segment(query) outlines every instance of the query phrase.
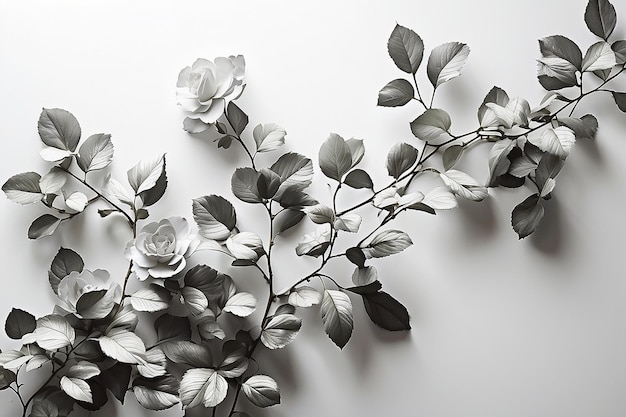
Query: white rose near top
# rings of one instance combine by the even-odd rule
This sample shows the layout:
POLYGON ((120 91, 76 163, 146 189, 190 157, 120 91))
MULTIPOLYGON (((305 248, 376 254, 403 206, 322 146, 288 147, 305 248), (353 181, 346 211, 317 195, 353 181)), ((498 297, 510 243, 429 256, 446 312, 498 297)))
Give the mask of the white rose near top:
POLYGON ((58 306, 67 312, 86 319, 101 319, 107 316, 111 311, 115 305, 121 301, 121 288, 119 284, 111 280, 109 272, 98 269, 92 272, 86 269, 81 272, 73 271, 61 280, 58 286, 58 306))
POLYGON ((184 121, 184 129, 191 133, 200 133, 206 130, 222 116, 229 102, 238 98, 244 89, 245 61, 242 55, 219 57, 212 61, 200 58, 196 60, 191 67, 186 67, 179 73, 176 92, 178 103, 186 113, 186 117, 184 121))
POLYGON ((191 234, 189 225, 185 218, 174 216, 160 221, 150 223, 143 227, 134 240, 129 242, 124 255, 133 262, 132 270, 139 280, 144 280, 149 277, 156 278, 168 278, 174 276, 186 267, 186 259, 197 249, 200 242, 195 235, 191 234))

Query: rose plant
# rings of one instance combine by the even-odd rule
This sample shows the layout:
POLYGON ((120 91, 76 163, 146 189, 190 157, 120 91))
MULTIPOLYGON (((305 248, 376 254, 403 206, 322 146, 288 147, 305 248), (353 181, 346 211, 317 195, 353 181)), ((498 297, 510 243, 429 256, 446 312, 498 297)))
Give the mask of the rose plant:
POLYGON ((211 408, 213 415, 245 417, 256 407, 269 407, 281 402, 279 384, 254 356, 259 349, 281 349, 295 340, 302 326, 299 309, 317 307, 324 332, 341 349, 349 342, 354 328, 353 299, 360 299, 372 323, 388 331, 408 331, 411 327, 407 308, 385 291, 375 265, 376 259, 398 254, 413 244, 408 234, 391 226, 396 218, 406 212, 431 214, 456 207, 458 199, 481 201, 489 196, 489 187, 531 187, 537 189, 512 211, 512 226, 521 239, 540 226, 544 202, 553 197, 557 176, 576 141, 594 138, 599 125, 594 115, 574 116, 579 101, 596 92, 610 92, 620 110, 626 111, 626 94, 609 89, 609 83, 625 71, 626 40, 608 43, 616 22, 616 11, 608 0, 589 0, 584 22, 601 40, 589 47, 585 56, 574 42, 560 35, 541 39, 538 78, 549 94, 533 108, 524 98, 510 98, 503 89, 494 86, 478 108, 478 127, 466 133, 453 133, 450 113, 434 105, 435 91, 458 76, 471 51, 467 45, 453 41, 433 48, 425 68, 433 91, 426 101, 416 79, 425 51, 422 39, 411 29, 397 25, 388 40, 388 52, 396 66, 410 77, 389 82, 378 94, 378 105, 395 108, 414 101, 424 109, 409 125, 418 141, 393 145, 385 160, 389 184, 375 186, 371 176, 359 165, 365 153, 364 141, 331 134, 321 145, 316 164, 333 185, 331 198, 326 203, 309 195, 315 167, 312 159, 294 152, 281 153, 270 165, 261 167, 256 155, 280 150, 286 139, 286 130, 275 123, 258 124, 250 133, 248 116, 235 102, 245 87, 243 56, 199 60, 181 71, 176 88, 178 102, 185 113, 184 129, 192 134, 212 130, 220 149, 240 145, 249 159, 249 166, 236 168, 231 178, 232 193, 239 201, 256 206, 270 229, 267 237, 239 229, 236 207, 224 197, 208 193, 192 201, 193 228, 184 217, 174 216, 141 224, 150 217, 149 209, 163 197, 167 187, 166 156, 140 162, 127 171, 127 186, 107 174, 102 185, 93 184, 91 172, 107 168, 114 156, 110 134, 94 134, 83 140, 80 126, 73 114, 61 109, 43 109, 38 123, 43 159, 54 163, 48 173, 25 172, 9 178, 2 188, 8 198, 20 204, 42 203, 48 212, 35 219, 27 232, 30 239, 44 238, 94 204, 103 204, 97 211, 103 218, 114 214, 125 219, 132 237, 123 251, 129 267, 121 282, 111 279, 107 271, 86 269, 82 257, 72 249, 60 248, 49 269, 49 283, 60 299, 54 313, 37 319, 25 310, 13 309, 6 320, 5 331, 20 347, 0 352, 0 389, 13 391, 19 400, 22 416, 68 417, 76 407, 97 411, 107 400, 107 390, 123 404, 129 390, 144 408, 161 411, 178 405, 184 410, 199 407, 211 408), (305 220, 317 225, 313 233, 305 235, 295 247, 296 255, 317 258, 320 264, 279 290, 272 258, 278 236, 305 220), (488 162, 490 177, 484 184, 454 167, 470 148, 480 142, 492 144, 488 162), (199 250, 213 250, 231 260, 229 275, 205 264, 191 265, 190 255, 199 250), (237 290, 238 268, 251 268, 268 289, 257 294, 237 290), (51 374, 26 397, 19 379, 24 372, 46 367, 51 374), (328 264, 344 260, 353 267, 351 281, 327 275, 328 264), (137 312, 152 314, 154 331, 148 344, 136 331, 140 317, 137 312), (364 197, 340 208, 338 194, 358 188, 364 197), (358 212, 368 207, 379 215, 377 224, 366 224, 358 212), (425 187, 418 180, 424 176, 435 176, 440 185, 425 187), (127 282, 137 279, 138 290, 130 291, 127 282), (84 191, 74 191, 67 183, 80 185, 84 191))

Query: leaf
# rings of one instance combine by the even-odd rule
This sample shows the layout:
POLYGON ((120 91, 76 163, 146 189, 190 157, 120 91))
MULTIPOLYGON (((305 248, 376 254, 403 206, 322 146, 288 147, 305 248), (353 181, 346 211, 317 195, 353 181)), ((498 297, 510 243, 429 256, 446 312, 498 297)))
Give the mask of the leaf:
POLYGON ((253 131, 253 137, 255 141, 257 152, 262 153, 272 151, 277 149, 285 143, 285 137, 286 133, 285 129, 273 123, 264 124, 260 124, 255 127, 253 131))
POLYGON ((145 363, 146 350, 143 341, 134 333, 124 329, 114 328, 97 339, 104 354, 111 358, 123 363, 137 364, 141 364, 145 363))
POLYGON ((33 332, 36 327, 36 319, 32 314, 20 309, 13 308, 6 319, 5 326, 5 331, 8 337, 12 339, 21 339, 26 334, 33 332))
MULTIPOLYGON (((423 211, 430 212, 428 208, 436 210, 448 210, 457 207, 457 201, 454 195, 447 189, 443 187, 436 187, 425 195, 421 203, 426 207, 417 206, 423 211)), ((409 208, 416 208, 414 205, 409 208)))
POLYGON ((565 126, 561 126, 553 129, 546 129, 540 137, 531 137, 529 141, 543 151, 560 157, 564 159, 570 154, 575 142, 575 135, 573 130, 565 126))
POLYGON ((170 408, 179 402, 178 394, 179 384, 177 379, 171 375, 166 375, 155 378, 149 379, 142 377, 134 378, 133 385, 133 391, 139 403, 146 409, 158 411, 170 408))
POLYGON ((199 334, 203 340, 223 339, 227 336, 224 331, 214 317, 209 316, 205 316, 200 319, 197 324, 199 334))
POLYGON ((373 189, 373 183, 371 178, 367 172, 361 169, 354 169, 347 174, 344 180, 344 184, 350 187, 357 189, 367 188, 368 189, 373 189))
POLYGON ((365 148, 362 139, 351 138, 345 141, 348 146, 350 150, 352 161, 351 168, 355 167, 362 159, 365 153, 365 148))
POLYGON ((320 308, 323 326, 325 331, 333 342, 341 349, 347 344, 351 336, 353 328, 353 313, 352 304, 347 294, 337 290, 328 290, 324 289, 322 303, 320 308))
POLYGON ((218 368, 218 373, 226 378, 237 378, 244 374, 248 368, 249 362, 247 355, 247 347, 238 341, 226 341, 222 347, 222 351, 224 358, 218 368))
POLYGON ((229 201, 220 196, 214 195, 211 195, 193 199, 193 213, 194 219, 198 225, 200 234, 206 238, 220 241, 226 239, 234 228, 236 223, 236 216, 235 209, 229 201))
POLYGON ((163 171, 165 162, 165 154, 153 159, 141 161, 127 172, 128 180, 136 195, 151 189, 155 186, 163 171))
POLYGON ((281 184, 274 197, 278 202, 287 190, 298 191, 302 191, 310 185, 313 174, 313 168, 312 161, 300 154, 290 152, 283 155, 269 168, 280 176, 281 184))
POLYGON ((110 173, 106 175, 108 176, 105 177, 102 189, 102 194, 106 197, 113 200, 118 200, 123 203, 131 207, 135 207, 135 196, 124 186, 118 181, 112 178, 110 173))
POLYGON ((513 228, 521 240, 535 231, 544 215, 544 209, 540 202, 540 197, 537 193, 530 196, 514 208, 511 219, 513 228))
POLYGON ((389 55, 399 69, 407 73, 416 73, 423 59, 424 47, 422 39, 414 31, 397 24, 389 38, 387 46, 389 55))
POLYGON ((352 168, 352 158, 350 149, 343 138, 337 134, 331 133, 328 139, 321 145, 318 158, 320 167, 325 176, 340 182, 342 177, 352 168))
POLYGON ((537 168, 537 163, 530 158, 526 156, 522 156, 512 161, 510 166, 509 173, 514 176, 520 178, 524 178, 532 172, 537 168))
POLYGON ((352 282, 357 286, 363 286, 368 285, 378 280, 378 274, 376 269, 374 266, 360 267, 356 267, 352 275, 352 282))
POLYGON ((50 162, 56 162, 64 160, 64 159, 72 156, 72 152, 68 150, 65 150, 52 147, 45 147, 40 151, 40 155, 43 160, 50 162))
POLYGON ((403 106, 408 103, 413 99, 415 94, 414 89, 411 83, 404 79, 395 79, 384 86, 379 92, 377 105, 385 107, 394 107, 403 106))
POLYGON ((231 125, 237 136, 241 135, 248 123, 248 117, 234 102, 230 101, 228 104, 226 114, 228 120, 231 125))
POLYGON ((266 168, 262 168, 259 177, 257 181, 257 187, 259 194, 261 198, 270 199, 275 195, 279 188, 281 183, 280 178, 276 173, 266 168))
POLYGON ((617 18, 616 12, 614 6, 607 0, 590 0, 587 5, 584 17, 585 22, 590 31, 597 36, 607 40, 616 26, 617 18))
POLYGON ((543 56, 547 58, 552 57, 557 57, 563 59, 573 65, 577 70, 582 71, 582 53, 579 47, 571 40, 561 35, 554 35, 552 36, 546 37, 539 40, 540 51, 543 56))
POLYGON ((502 89, 496 86, 494 86, 487 94, 478 110, 478 118, 481 127, 497 126, 497 119, 492 110, 487 107, 487 103, 494 103, 502 107, 506 107, 510 99, 506 92, 502 89))
POLYGON ((622 112, 626 112, 626 93, 618 92, 613 91, 612 94, 615 101, 618 107, 622 112))
POLYGON ((404 232, 397 230, 385 230, 377 233, 367 247, 369 251, 365 252, 371 257, 379 258, 395 254, 401 252, 413 243, 408 235, 404 232))
POLYGON ((335 216, 333 209, 323 204, 315 204, 317 205, 306 207, 305 212, 309 218, 313 223, 319 224, 323 224, 327 223, 331 224, 334 222, 335 216))
POLYGON ((322 296, 319 291, 311 287, 306 286, 302 286, 295 289, 289 294, 288 301, 289 304, 295 307, 301 307, 305 308, 313 306, 318 304, 321 302, 322 296))
POLYGON ((73 344, 75 339, 75 331, 66 319, 59 315, 52 314, 47 316, 42 317, 37 320, 36 328, 34 331, 36 343, 45 350, 53 351, 64 347, 73 344))
POLYGON ((481 201, 489 195, 486 187, 482 185, 476 180, 467 174, 457 170, 449 170, 440 174, 440 176, 446 185, 454 194, 473 201, 481 201))
POLYGON ((107 134, 94 134, 87 138, 78 150, 77 162, 80 168, 83 172, 87 172, 102 169, 108 166, 112 162, 114 150, 113 144, 111 141, 111 135, 107 134))
POLYGON ((409 314, 406 307, 386 292, 381 291, 373 293, 365 293, 360 295, 362 295, 366 311, 372 322, 386 330, 393 331, 402 331, 411 329, 409 321, 409 314))
POLYGON ((449 114, 445 111, 441 109, 428 109, 421 115, 411 122, 410 127, 412 132, 417 138, 428 142, 434 145, 441 143, 438 139, 445 134, 447 139, 447 134, 451 126, 451 120, 449 114))
POLYGON ((63 376, 60 381, 60 385, 63 391, 71 397, 79 401, 87 402, 92 404, 93 400, 91 389, 88 383, 82 379, 74 378, 70 378, 66 376, 63 376))
POLYGON ((427 71, 428 77, 435 89, 440 85, 453 79, 460 76, 460 71, 467 60, 471 49, 465 44, 457 42, 450 42, 437 46, 432 50, 428 60, 427 71))
POLYGON ((487 103, 486 105, 494 114, 499 124, 509 129, 516 125, 523 126, 528 126, 528 118, 531 112, 529 104, 524 98, 517 97, 510 100, 505 107, 503 107, 495 103, 487 103))
POLYGON ((67 182, 67 174, 60 168, 55 166, 51 168, 47 174, 40 178, 39 183, 41 193, 46 194, 57 194, 67 182))
POLYGON ((231 188, 234 195, 242 201, 249 203, 261 203, 263 200, 260 195, 257 185, 261 174, 253 168, 246 167, 244 168, 237 168, 233 174, 231 181, 231 188))
POLYGON ((586 53, 582 63, 582 71, 593 72, 591 71, 609 70, 618 63, 616 61, 616 56, 611 47, 606 41, 600 41, 590 46, 586 53))
POLYGON ((154 312, 166 309, 169 307, 172 296, 168 290, 159 285, 152 283, 150 285, 135 292, 129 297, 131 304, 136 311, 141 311, 154 312))
POLYGON ((623 65, 626 61, 626 40, 619 40, 617 41, 616 41, 611 45, 612 49, 615 53, 616 58, 617 62, 619 65, 623 65))
POLYGON ((346 250, 346 256, 349 261, 356 265, 360 268, 364 268, 364 264, 366 260, 366 257, 362 249, 357 247, 353 247, 346 250))
POLYGON ((27 172, 23 173, 17 174, 7 180, 2 187, 2 189, 10 201, 24 205, 34 203, 41 200, 43 197, 40 187, 41 176, 37 173, 33 172, 27 172))
POLYGON ((145 363, 139 364, 137 366, 137 370, 141 376, 148 378, 152 378, 165 375, 167 371, 166 369, 167 361, 166 357, 163 351, 158 347, 152 347, 146 351, 146 359, 145 363))
POLYGON ((410 145, 405 143, 398 143, 392 147, 387 156, 387 170, 390 176, 397 179, 411 168, 415 163, 417 161, 418 153, 417 149, 410 145))
POLYGON ((280 403, 280 391, 278 385, 275 380, 268 376, 264 375, 253 375, 242 384, 242 390, 247 398, 255 405, 259 407, 266 407, 275 405, 280 403))
POLYGON ((293 341, 300 330, 302 323, 301 319, 292 314, 277 314, 270 319, 263 327, 261 334, 261 341, 268 349, 281 349, 293 341))
POLYGON ((515 146, 515 142, 508 138, 499 141, 494 144, 490 151, 489 158, 490 179, 487 186, 492 187, 496 185, 497 177, 506 173, 507 173, 510 166, 510 162, 508 156, 511 151, 515 146))
POLYGON ((112 320, 106 328, 105 333, 111 331, 109 330, 117 328, 120 329, 125 329, 130 331, 134 331, 138 323, 138 318, 131 305, 126 304, 117 310, 112 320))
POLYGON ((340 230, 352 233, 357 233, 359 229, 362 222, 362 219, 360 215, 353 213, 349 213, 338 217, 334 220, 333 226, 336 230, 340 230))
POLYGON ((233 296, 228 299, 222 311, 228 312, 234 315, 241 317, 246 317, 253 313, 256 309, 257 302, 256 298, 252 294, 245 292, 239 292, 233 296))
POLYGON ((443 165, 445 170, 450 170, 456 163, 460 158, 463 152, 464 148, 462 145, 454 145, 445 149, 443 153, 442 158, 443 165))
POLYGON ((274 231, 276 235, 282 233, 298 224, 305 217, 305 213, 301 211, 297 210, 286 209, 276 216, 274 223, 274 231))
POLYGON ((158 317, 154 322, 154 326, 157 336, 158 343, 169 340, 189 340, 191 337, 191 331, 190 322, 187 317, 180 317, 165 313, 158 317))
POLYGON ((568 127, 574 131, 575 136, 576 140, 586 139, 591 140, 595 139, 598 128, 598 122, 594 115, 587 114, 579 118, 575 118, 569 117, 559 118, 559 123, 568 127))
POLYGON ((38 121, 38 129, 39 135, 43 143, 48 146, 64 150, 75 151, 81 136, 81 131, 79 123, 71 113, 65 110, 56 108, 52 109, 45 109, 44 107, 38 121))
POLYGON ((166 190, 168 184, 166 170, 166 159, 163 155, 163 165, 161 173, 159 177, 156 182, 155 186, 143 192, 139 193, 141 199, 145 208, 152 205, 159 201, 163 196, 166 190))
POLYGON ((192 315, 197 316, 203 313, 208 308, 209 302, 205 294, 200 290, 194 287, 186 286, 181 290, 181 294, 184 303, 192 314, 192 315))
POLYGON ((228 388, 228 384, 226 380, 213 369, 199 368, 201 369, 190 369, 183 374, 180 386, 179 393, 180 399, 184 409, 196 407, 202 403, 206 407, 214 407, 219 404, 225 399, 228 388))
POLYGON ((76 212, 82 212, 85 208, 88 202, 86 195, 81 192, 74 192, 66 199, 65 203, 67 207, 76 212))
POLYGON ((207 346, 199 345, 191 341, 185 340, 177 340, 175 341, 168 341, 160 344, 159 346, 167 358, 171 361, 178 364, 185 364, 196 367, 208 367, 213 366, 213 360, 211 352, 207 346))
POLYGON ((535 175, 535 181, 537 185, 540 190, 545 188, 545 186, 549 179, 554 179, 558 175, 564 164, 564 161, 560 157, 545 153, 541 159, 537 167, 535 175))
POLYGON ((0 391, 1 391, 8 388, 11 384, 17 381, 17 378, 15 373, 0 366, 0 391))
POLYGON ((130 380, 132 368, 129 364, 118 363, 101 372, 101 380, 104 387, 110 391, 119 402, 123 404, 130 380))

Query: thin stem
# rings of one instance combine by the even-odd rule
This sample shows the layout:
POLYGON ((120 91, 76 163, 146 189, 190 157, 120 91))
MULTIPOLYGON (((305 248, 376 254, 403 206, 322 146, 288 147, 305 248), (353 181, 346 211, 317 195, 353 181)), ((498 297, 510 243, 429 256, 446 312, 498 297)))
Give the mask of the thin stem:
POLYGON ((427 111, 428 107, 425 103, 420 93, 415 73, 412 74, 412 75, 414 83, 415 89, 417 96, 417 98, 414 98, 419 102, 419 104, 420 102, 427 111))
POLYGON ((255 162, 254 159, 255 157, 250 151, 239 134, 236 132, 232 124, 228 118, 229 117, 224 117, 233 132, 231 136, 235 138, 245 151, 249 158, 252 166, 252 168, 256 170, 255 162))

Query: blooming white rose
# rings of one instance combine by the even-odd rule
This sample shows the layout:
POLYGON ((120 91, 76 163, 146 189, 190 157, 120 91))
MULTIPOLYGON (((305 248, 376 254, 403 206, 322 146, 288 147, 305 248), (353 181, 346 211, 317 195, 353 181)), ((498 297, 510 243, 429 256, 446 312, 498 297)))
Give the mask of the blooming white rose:
POLYGON ((111 311, 116 303, 121 302, 121 288, 119 284, 111 280, 108 271, 98 269, 92 272, 86 269, 81 272, 74 271, 62 279, 58 285, 59 307, 82 318, 89 319, 100 319, 106 317, 111 311))
POLYGON ((197 236, 191 233, 189 225, 186 219, 177 216, 150 223, 143 227, 135 239, 128 243, 125 252, 125 257, 133 262, 132 271, 140 280, 144 280, 150 276, 154 278, 169 278, 182 271, 186 265, 186 259, 198 248, 200 241, 197 236))
POLYGON ((305 234, 302 240, 298 244, 296 248, 296 252, 298 256, 306 255, 310 256, 317 257, 323 254, 330 244, 331 234, 327 228, 319 228, 312 234, 305 234))
POLYGON ((187 117, 184 122, 184 129, 191 133, 199 133, 206 130, 222 116, 229 102, 238 98, 244 89, 245 61, 242 55, 227 57, 217 57, 214 62, 201 58, 196 60, 192 66, 184 68, 179 74, 176 92, 178 103, 186 113, 187 117))

